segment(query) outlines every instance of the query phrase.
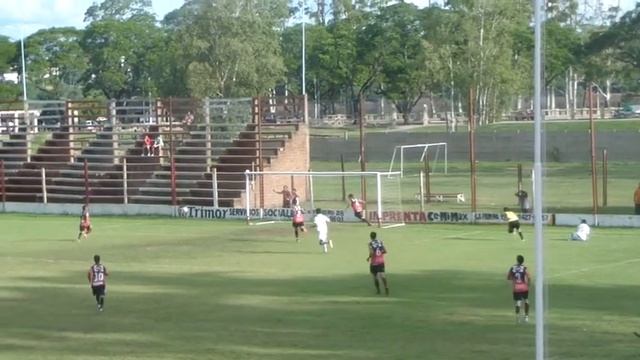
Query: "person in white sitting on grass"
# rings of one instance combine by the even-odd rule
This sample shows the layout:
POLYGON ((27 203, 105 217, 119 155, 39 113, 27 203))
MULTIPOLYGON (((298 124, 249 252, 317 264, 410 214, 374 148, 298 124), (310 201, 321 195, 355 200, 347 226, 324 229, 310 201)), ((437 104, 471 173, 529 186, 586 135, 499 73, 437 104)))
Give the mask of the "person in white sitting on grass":
POLYGON ((576 232, 571 234, 570 240, 581 241, 587 241, 589 238, 591 230, 590 226, 588 225, 586 220, 582 219, 580 224, 578 226, 576 232))
POLYGON ((321 208, 316 209, 316 214, 313 221, 314 225, 317 229, 318 233, 319 245, 322 246, 324 254, 328 252, 328 246, 333 249, 333 243, 328 237, 328 223, 332 221, 325 215, 321 213, 321 208))

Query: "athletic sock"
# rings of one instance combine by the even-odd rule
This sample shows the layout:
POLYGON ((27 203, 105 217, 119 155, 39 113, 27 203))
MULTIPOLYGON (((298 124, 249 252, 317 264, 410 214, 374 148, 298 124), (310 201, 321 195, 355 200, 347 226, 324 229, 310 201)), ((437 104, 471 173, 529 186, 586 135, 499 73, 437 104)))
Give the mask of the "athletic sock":
POLYGON ((374 280, 374 284, 377 292, 379 295, 380 291, 380 285, 378 280, 376 280, 378 279, 374 280))

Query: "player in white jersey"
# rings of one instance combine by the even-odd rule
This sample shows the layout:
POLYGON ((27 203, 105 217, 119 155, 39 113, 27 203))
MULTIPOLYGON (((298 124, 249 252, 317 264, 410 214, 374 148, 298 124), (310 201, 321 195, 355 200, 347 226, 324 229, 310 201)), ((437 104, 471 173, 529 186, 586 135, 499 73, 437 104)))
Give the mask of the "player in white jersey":
POLYGON ((587 241, 589 238, 591 232, 591 228, 590 227, 585 219, 582 219, 580 224, 578 226, 576 232, 571 234, 570 239, 570 240, 583 241, 587 241))
POLYGON ((328 246, 333 249, 333 243, 328 237, 328 225, 331 221, 327 216, 321 213, 321 208, 316 209, 316 214, 313 221, 316 228, 318 232, 318 237, 320 246, 322 246, 324 254, 328 252, 328 246))

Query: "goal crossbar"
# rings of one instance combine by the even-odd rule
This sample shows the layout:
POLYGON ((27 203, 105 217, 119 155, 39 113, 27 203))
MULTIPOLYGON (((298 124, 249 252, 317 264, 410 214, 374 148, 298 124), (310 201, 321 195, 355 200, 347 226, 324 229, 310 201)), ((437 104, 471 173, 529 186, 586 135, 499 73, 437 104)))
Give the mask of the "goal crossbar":
MULTIPOLYGON (((380 226, 383 212, 382 189, 382 184, 383 178, 401 177, 402 173, 398 171, 381 172, 377 171, 347 171, 345 172, 339 171, 257 171, 245 170, 245 205, 248 223, 250 220, 251 204, 250 197, 252 177, 256 176, 281 175, 301 176, 318 177, 369 177, 376 178, 376 198, 377 202, 376 211, 377 218, 380 226)), ((313 181, 309 181, 312 185, 313 181)))
POLYGON ((440 142, 436 143, 413 144, 407 145, 399 145, 395 146, 390 163, 389 172, 392 172, 394 163, 398 150, 400 150, 400 176, 404 178, 404 149, 420 148, 424 148, 421 154, 420 158, 420 162, 423 162, 425 158, 430 147, 440 147, 444 146, 444 173, 447 174, 448 160, 448 146, 446 142, 440 142))

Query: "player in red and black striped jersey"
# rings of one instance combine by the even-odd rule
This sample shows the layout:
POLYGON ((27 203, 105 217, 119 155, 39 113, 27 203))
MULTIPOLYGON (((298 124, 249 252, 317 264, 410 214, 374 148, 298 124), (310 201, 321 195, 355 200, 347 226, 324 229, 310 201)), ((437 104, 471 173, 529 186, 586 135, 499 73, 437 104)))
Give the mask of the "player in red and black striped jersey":
POLYGON ((530 276, 526 266, 524 266, 524 257, 521 255, 517 255, 517 263, 510 268, 506 278, 512 282, 513 290, 513 299, 515 303, 516 322, 520 322, 520 309, 523 302, 524 302, 524 321, 528 323, 529 307, 528 294, 529 290, 530 276))
POLYGON ((363 206, 365 203, 365 201, 355 198, 353 194, 349 194, 348 197, 349 203, 347 207, 348 209, 349 205, 352 209, 355 217, 359 219, 363 222, 367 223, 368 226, 371 226, 371 224, 366 218, 366 216, 364 212, 365 211, 363 206))
POLYGON ((87 205, 83 205, 82 207, 82 211, 79 228, 79 232, 77 240, 79 241, 82 236, 85 240, 88 238, 88 234, 91 233, 92 229, 91 224, 89 211, 87 205))
POLYGON ((389 295, 389 289, 385 273, 385 261, 384 256, 387 252, 387 251, 382 241, 377 238, 376 232, 370 232, 370 241, 368 245, 369 253, 367 260, 370 264, 370 272, 373 276, 377 294, 380 294, 380 280, 383 283, 386 295, 389 295))
POLYGON ((98 311, 103 311, 104 305, 104 300, 106 293, 106 279, 109 274, 105 266, 100 263, 100 255, 94 255, 94 264, 90 268, 87 275, 92 291, 93 296, 96 298, 97 306, 98 311))
POLYGON ((303 209, 299 206, 295 205, 293 209, 292 220, 292 225, 294 229, 295 239, 296 237, 296 242, 299 242, 299 231, 303 232, 307 232, 304 223, 304 213, 303 209))

